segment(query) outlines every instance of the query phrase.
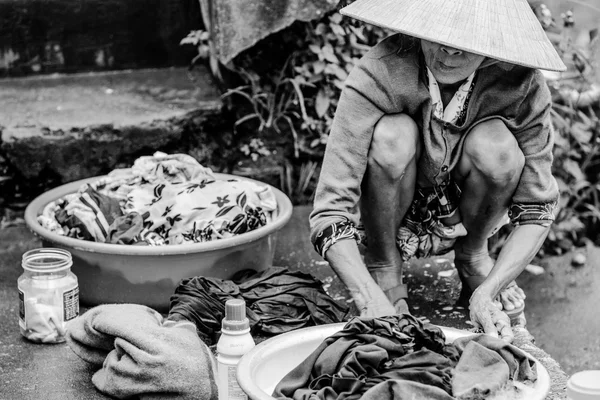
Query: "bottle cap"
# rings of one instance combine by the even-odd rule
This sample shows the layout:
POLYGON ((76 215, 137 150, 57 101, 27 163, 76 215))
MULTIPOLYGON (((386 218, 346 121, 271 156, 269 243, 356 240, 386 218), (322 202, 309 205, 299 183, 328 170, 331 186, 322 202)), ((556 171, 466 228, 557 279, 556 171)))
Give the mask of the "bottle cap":
POLYGON ((570 400, 600 400, 600 370, 588 370, 586 371, 581 371, 576 373, 570 377, 567 383, 567 395, 570 400))
POLYGON ((226 301, 225 306, 225 317, 222 321, 222 330, 239 331, 244 330, 249 328, 249 321, 246 317, 246 305, 244 300, 238 299, 231 299, 226 301))

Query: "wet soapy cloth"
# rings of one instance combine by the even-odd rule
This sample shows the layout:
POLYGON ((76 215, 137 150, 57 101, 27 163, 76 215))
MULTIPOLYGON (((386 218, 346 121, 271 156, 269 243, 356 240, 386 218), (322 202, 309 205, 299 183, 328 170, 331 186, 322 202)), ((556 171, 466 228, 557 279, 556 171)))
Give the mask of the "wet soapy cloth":
POLYGON ((518 348, 500 339, 481 334, 456 339, 453 344, 461 355, 460 359, 455 368, 452 384, 452 394, 458 398, 483 398, 504 388, 509 381, 536 381, 537 375, 533 362, 527 354, 518 348))
MULTIPOLYGON (((458 339, 452 344, 446 344, 444 334, 438 327, 423 323, 410 315, 401 315, 377 318, 355 318, 348 322, 344 329, 324 340, 320 346, 278 384, 273 394, 277 399, 311 400, 334 400, 351 399, 378 400, 419 399, 448 400, 453 399, 483 399, 510 384, 510 379, 522 381, 536 381, 536 374, 532 360, 521 350, 499 339, 484 335, 474 335, 458 339)), ((504 393, 508 394, 516 390, 509 387, 504 393)))
POLYGON ((191 322, 165 320, 159 313, 145 306, 130 304, 113 304, 94 307, 67 324, 67 344, 80 358, 101 368, 92 376, 92 381, 96 388, 103 393, 121 399, 133 397, 150 400, 169 399, 196 400, 218 400, 218 392, 215 378, 216 370, 215 361, 209 349, 196 334, 195 326, 191 322))

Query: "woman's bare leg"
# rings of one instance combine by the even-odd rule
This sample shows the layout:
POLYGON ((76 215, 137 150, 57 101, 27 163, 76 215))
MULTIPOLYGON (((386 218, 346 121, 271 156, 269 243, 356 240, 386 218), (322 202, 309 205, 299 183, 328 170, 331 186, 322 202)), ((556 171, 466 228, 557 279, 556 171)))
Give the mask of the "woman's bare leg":
MULTIPOLYGON (((464 225, 468 232, 467 236, 459 240, 455 246, 456 266, 464 271, 466 275, 487 275, 494 265, 488 251, 488 237, 499 224, 506 213, 514 192, 519 182, 524 163, 524 157, 514 136, 501 120, 490 120, 475 126, 466 139, 462 156, 456 171, 458 180, 462 188, 460 208, 464 225)), ((500 300, 504 309, 508 311, 521 307, 526 296, 516 284, 500 293, 500 300)))
MULTIPOLYGON (((367 170, 362 185, 361 214, 368 241, 365 261, 371 274, 384 291, 403 283, 402 274, 403 263, 396 244, 396 235, 401 222, 413 199, 416 181, 417 163, 420 153, 420 134, 414 120, 403 114, 385 115, 376 125, 369 153, 367 170)), ((398 312, 408 312, 406 301, 401 301, 394 305, 398 312)))

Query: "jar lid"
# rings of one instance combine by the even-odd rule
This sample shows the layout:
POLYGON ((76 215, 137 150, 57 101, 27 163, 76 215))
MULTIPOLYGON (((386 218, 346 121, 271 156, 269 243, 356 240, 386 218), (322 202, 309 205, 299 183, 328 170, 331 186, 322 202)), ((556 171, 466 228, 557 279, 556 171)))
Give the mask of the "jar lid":
POLYGON ((570 377, 567 383, 567 396, 573 400, 600 400, 600 370, 587 370, 585 371, 581 371, 576 373, 570 377))
POLYGON ((72 265, 72 257, 70 252, 66 250, 57 248, 41 248, 25 252, 22 257, 22 265, 23 269, 34 272, 50 273, 64 270, 70 268, 72 265))

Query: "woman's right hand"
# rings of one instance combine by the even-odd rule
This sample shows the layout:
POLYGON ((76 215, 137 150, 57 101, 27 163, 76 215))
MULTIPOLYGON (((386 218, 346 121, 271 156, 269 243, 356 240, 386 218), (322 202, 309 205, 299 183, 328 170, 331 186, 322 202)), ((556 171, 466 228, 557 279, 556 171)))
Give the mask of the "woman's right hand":
POLYGON ((390 302, 386 300, 388 304, 384 304, 374 303, 365 305, 361 310, 360 317, 379 317, 391 315, 396 315, 397 313, 394 307, 390 302))
POLYGON ((387 298, 382 289, 373 278, 367 269, 358 250, 357 243, 353 240, 340 240, 331 246, 327 252, 327 260, 342 282, 344 283, 353 299, 359 313, 363 317, 378 317, 398 314, 395 308, 387 298))
POLYGON ((361 317, 379 317, 398 314, 395 308, 385 295, 381 288, 375 284, 375 285, 368 287, 363 287, 361 291, 356 293, 351 293, 361 317))

